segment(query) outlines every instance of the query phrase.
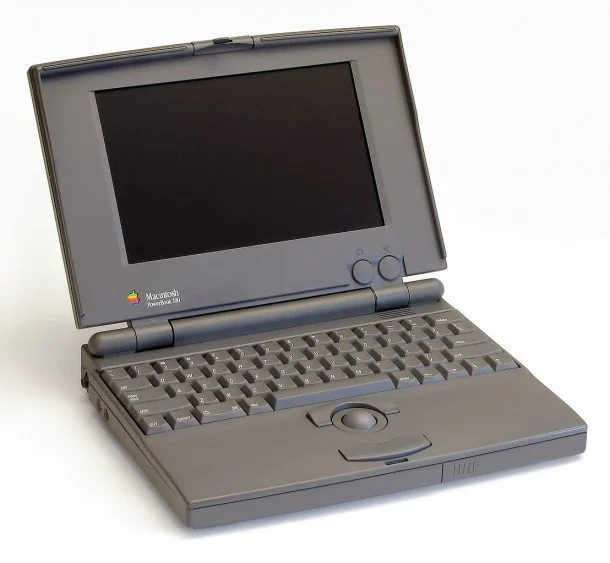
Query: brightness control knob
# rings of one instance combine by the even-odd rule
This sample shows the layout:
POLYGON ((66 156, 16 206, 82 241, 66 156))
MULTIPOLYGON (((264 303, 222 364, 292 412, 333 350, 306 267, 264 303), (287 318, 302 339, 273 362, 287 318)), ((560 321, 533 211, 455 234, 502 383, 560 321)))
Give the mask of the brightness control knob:
POLYGON ((387 255, 381 259, 378 265, 378 269, 381 276, 386 280, 391 281, 399 277, 401 273, 401 268, 399 260, 395 256, 387 255))

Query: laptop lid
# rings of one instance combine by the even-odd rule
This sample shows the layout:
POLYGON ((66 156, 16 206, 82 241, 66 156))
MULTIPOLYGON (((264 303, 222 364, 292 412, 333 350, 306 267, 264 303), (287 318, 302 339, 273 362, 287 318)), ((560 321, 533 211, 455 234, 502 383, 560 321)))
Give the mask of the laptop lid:
POLYGON ((427 171, 398 27, 375 27, 220 39, 36 65, 29 74, 77 327, 86 327, 160 316, 180 317, 397 283, 401 277, 446 268, 445 252, 427 171))

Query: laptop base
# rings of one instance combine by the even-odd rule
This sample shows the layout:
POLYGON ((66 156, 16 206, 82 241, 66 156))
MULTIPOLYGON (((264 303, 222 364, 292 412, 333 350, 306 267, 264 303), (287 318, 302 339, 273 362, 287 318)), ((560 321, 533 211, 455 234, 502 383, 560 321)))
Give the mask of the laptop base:
MULTIPOLYGON (((88 362, 101 362, 84 352, 85 368, 89 373, 88 388, 90 399, 112 431, 130 452, 182 521, 190 527, 201 528, 330 505, 488 473, 584 452, 586 444, 587 426, 574 411, 545 387, 524 367, 482 375, 474 375, 327 403, 305 406, 145 436, 99 375, 88 362), (347 432, 333 424, 318 427, 311 421, 311 413, 331 405, 377 405, 381 400, 394 404, 398 412, 387 415, 388 425, 377 433, 347 432), (355 446, 386 443, 414 433, 425 436, 433 444, 402 459, 349 462, 340 454, 355 446)), ((331 322, 250 336, 263 341, 270 337, 331 329, 331 322)), ((334 321, 335 327, 380 322, 381 316, 376 314, 334 321)), ((443 300, 410 308, 411 315, 426 315, 435 309, 442 310, 451 306, 443 300)), ((223 343, 219 341, 201 344, 202 352, 219 348, 223 343)), ((181 349, 172 349, 172 354, 179 355, 181 349)), ((155 351, 161 357, 164 351, 155 351)))

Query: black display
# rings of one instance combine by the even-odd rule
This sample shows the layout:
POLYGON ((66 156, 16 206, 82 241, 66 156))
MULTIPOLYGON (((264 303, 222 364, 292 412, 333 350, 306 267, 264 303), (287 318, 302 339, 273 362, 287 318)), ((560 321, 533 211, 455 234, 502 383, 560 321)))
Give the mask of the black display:
POLYGON ((95 93, 129 263, 136 263, 382 226, 384 225, 349 62, 316 66, 102 91, 95 93))

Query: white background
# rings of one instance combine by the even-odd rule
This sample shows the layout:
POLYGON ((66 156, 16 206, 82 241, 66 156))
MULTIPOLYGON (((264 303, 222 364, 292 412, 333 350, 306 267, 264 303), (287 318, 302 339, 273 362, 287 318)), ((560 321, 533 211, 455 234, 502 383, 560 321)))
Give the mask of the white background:
POLYGON ((610 375, 608 277, 610 158, 609 5, 608 1, 451 1, 353 2, 187 1, 106 2, 2 2, 0 137, 0 561, 337 561, 395 560, 400 561, 608 561, 607 530, 610 375), (203 531, 185 530, 95 414, 79 385, 79 347, 93 331, 75 330, 26 77, 29 64, 93 54, 224 36, 380 24, 401 25, 430 170, 449 256, 449 270, 438 275, 446 285, 446 297, 514 353, 546 384, 564 399, 590 424, 588 451, 582 456, 471 480, 330 508, 203 531))

